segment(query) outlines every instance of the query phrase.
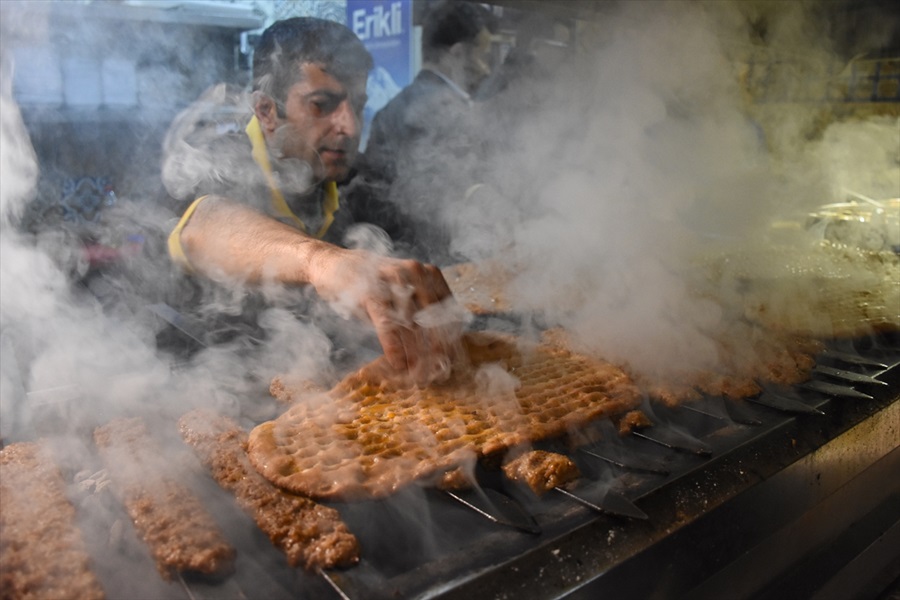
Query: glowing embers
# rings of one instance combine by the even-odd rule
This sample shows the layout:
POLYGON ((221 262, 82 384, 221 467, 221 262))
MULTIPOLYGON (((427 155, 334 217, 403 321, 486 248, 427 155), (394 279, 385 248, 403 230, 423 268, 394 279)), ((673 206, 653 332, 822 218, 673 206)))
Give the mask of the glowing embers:
POLYGON ((383 359, 376 360, 338 383, 329 393, 300 400, 279 418, 259 425, 250 434, 248 453, 253 464, 269 480, 283 488, 315 498, 358 499, 384 497, 409 484, 439 485, 447 473, 475 462, 478 458, 502 453, 509 448, 562 435, 596 419, 624 413, 640 404, 640 394, 628 376, 616 366, 547 345, 528 343, 509 336, 485 332, 467 334, 463 339, 470 363, 458 369, 446 384, 419 389, 410 383, 390 376, 383 359))

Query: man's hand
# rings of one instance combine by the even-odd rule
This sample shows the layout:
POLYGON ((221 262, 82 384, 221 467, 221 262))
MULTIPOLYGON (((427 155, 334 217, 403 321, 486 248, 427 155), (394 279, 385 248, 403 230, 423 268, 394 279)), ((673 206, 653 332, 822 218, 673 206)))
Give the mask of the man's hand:
POLYGON ((346 316, 354 316, 371 321, 390 365, 401 372, 408 372, 420 386, 447 378, 458 355, 460 334, 469 314, 456 303, 438 267, 414 261, 390 258, 362 250, 348 250, 320 241, 241 204, 222 197, 207 197, 196 208, 180 237, 191 265, 197 272, 217 281, 257 284, 272 282, 288 285, 312 284, 318 294, 346 316))
POLYGON ((468 316, 465 310, 456 303, 440 270, 435 266, 414 261, 389 258, 363 251, 333 248, 317 255, 311 264, 310 281, 322 297, 328 300, 339 310, 371 321, 390 365, 401 372, 408 372, 419 385, 445 380, 450 374, 453 362, 458 358, 460 334, 468 316))

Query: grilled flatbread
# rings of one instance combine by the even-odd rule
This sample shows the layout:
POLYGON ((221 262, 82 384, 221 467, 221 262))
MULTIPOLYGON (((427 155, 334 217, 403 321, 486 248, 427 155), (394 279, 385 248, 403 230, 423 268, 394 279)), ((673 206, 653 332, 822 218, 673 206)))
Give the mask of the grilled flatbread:
POLYGON ((293 406, 275 420, 260 424, 250 434, 248 448, 250 460, 263 476, 281 488, 319 499, 357 499, 385 497, 414 482, 434 486, 446 473, 486 456, 497 455, 512 447, 562 435, 593 420, 627 412, 640 403, 640 393, 621 368, 550 345, 529 343, 500 333, 467 333, 462 340, 470 361, 466 368, 456 369, 448 383, 421 388, 393 375, 382 357, 342 380, 329 392, 294 401, 293 406))

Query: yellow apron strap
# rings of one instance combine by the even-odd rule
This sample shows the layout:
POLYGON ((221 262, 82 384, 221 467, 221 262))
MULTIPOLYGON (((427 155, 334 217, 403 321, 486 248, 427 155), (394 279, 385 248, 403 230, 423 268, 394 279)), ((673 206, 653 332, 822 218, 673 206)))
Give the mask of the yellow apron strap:
POLYGON ((202 201, 209 196, 203 196, 193 201, 186 210, 177 224, 169 236, 167 242, 168 252, 173 262, 188 272, 192 273, 194 271, 188 259, 181 243, 181 233, 198 205, 202 201))
POLYGON ((325 189, 326 195, 323 203, 324 217, 323 223, 316 235, 316 237, 321 239, 334 221, 334 213, 339 209, 339 196, 336 182, 327 182, 325 189))
MULTIPOLYGON (((264 136, 257 117, 253 116, 245 130, 252 147, 252 156, 263 172, 269 186, 272 198, 272 206, 276 214, 290 220, 303 231, 308 233, 305 223, 291 211, 286 201, 277 186, 269 159, 264 136)), ((324 219, 322 227, 315 234, 317 238, 323 237, 334 220, 334 213, 339 209, 339 201, 336 182, 328 182, 325 189, 326 197, 323 203, 324 219)))

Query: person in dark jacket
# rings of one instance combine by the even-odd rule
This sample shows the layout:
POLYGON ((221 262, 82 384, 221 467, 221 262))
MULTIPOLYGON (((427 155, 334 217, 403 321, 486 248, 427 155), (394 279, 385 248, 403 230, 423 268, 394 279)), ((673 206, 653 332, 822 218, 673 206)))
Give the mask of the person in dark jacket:
POLYGON ((375 115, 360 168, 368 182, 382 188, 383 194, 415 222, 415 230, 431 241, 428 258, 438 264, 452 262, 450 246, 452 233, 442 222, 441 210, 462 198, 484 178, 480 172, 483 158, 478 151, 482 144, 477 112, 472 96, 491 71, 491 33, 496 30, 497 20, 491 12, 479 4, 452 0, 437 5, 424 17, 422 38, 423 67, 414 80, 375 115))
POLYGON ((262 34, 253 59, 252 115, 242 120, 222 113, 198 128, 195 118, 176 123, 166 144, 170 150, 162 174, 171 195, 191 199, 167 241, 171 258, 194 276, 228 285, 256 289, 267 285, 308 286, 340 311, 371 323, 390 365, 424 383, 448 375, 458 335, 455 328, 423 326, 417 317, 422 310, 454 309, 453 297, 439 269, 433 265, 341 245, 348 225, 355 220, 348 204, 342 202, 339 186, 350 178, 358 149, 368 70, 372 69, 372 57, 351 30, 335 22, 313 18, 294 18, 274 23, 262 34))

